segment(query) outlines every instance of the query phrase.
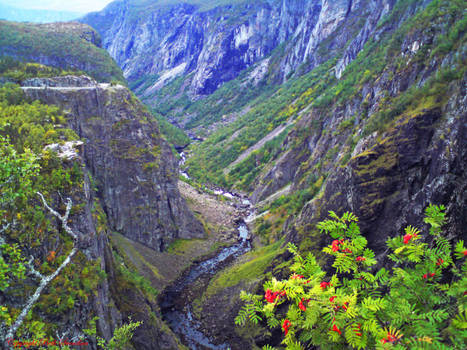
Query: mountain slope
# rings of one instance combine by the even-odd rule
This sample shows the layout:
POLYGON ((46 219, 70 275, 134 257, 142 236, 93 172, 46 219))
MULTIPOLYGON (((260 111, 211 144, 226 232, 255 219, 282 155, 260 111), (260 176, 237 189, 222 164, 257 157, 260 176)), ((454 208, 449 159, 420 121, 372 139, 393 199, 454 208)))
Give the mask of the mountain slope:
POLYGON ((67 118, 70 126, 82 138, 88 141, 84 149, 84 158, 90 168, 98 189, 102 196, 102 205, 107 214, 110 227, 126 236, 147 246, 162 251, 175 238, 201 238, 204 234, 203 227, 193 216, 180 196, 177 186, 178 176, 178 167, 170 148, 160 135, 156 121, 131 94, 128 89, 120 85, 112 86, 105 84, 99 85, 94 81, 82 78, 61 77, 53 79, 32 79, 23 82, 23 90, 28 98, 57 106, 68 111, 67 118))
MULTIPOLYGON (((346 48, 347 42, 363 31, 358 40, 364 42, 374 23, 392 7, 393 1, 340 1, 336 2, 295 0, 257 1, 254 5, 244 1, 205 2, 200 1, 186 2, 174 1, 153 3, 130 1, 116 1, 100 12, 88 15, 81 20, 97 29, 103 37, 103 45, 122 68, 130 82, 139 81, 147 85, 139 94, 151 100, 151 94, 178 75, 185 78, 184 88, 190 97, 212 93, 223 83, 234 79, 240 72, 270 55, 276 48, 278 55, 263 68, 275 79, 282 81, 299 67, 309 69, 323 61, 322 55, 316 55, 316 50, 322 42, 330 52, 346 48), (339 35, 330 36, 338 29, 339 35)), ((341 66, 352 59, 354 55, 350 51, 341 66)))
POLYGON ((18 59, 35 62, 67 70, 84 71, 99 81, 109 82, 113 80, 125 83, 124 79, 120 69, 104 50, 100 48, 100 38, 96 31, 88 26, 74 22, 46 24, 30 24, 0 21, 0 56, 11 56, 18 59))
MULTIPOLYGON (((467 21, 465 0, 338 1, 285 1, 238 3, 204 10, 195 4, 173 4, 153 9, 143 6, 147 15, 138 19, 131 1, 113 3, 104 11, 83 19, 100 30, 104 45, 123 68, 133 90, 157 111, 202 141, 190 146, 186 169, 195 180, 246 192, 258 210, 252 224, 258 245, 287 241, 296 243, 302 251, 320 252, 322 247, 331 242, 315 228, 317 222, 326 218, 330 209, 337 212, 353 211, 360 219, 360 226, 372 249, 380 256, 387 237, 399 235, 407 225, 423 227, 422 212, 430 203, 446 205, 448 218, 446 230, 459 239, 466 239, 467 134, 466 85, 467 21)), ((239 307, 238 292, 244 288, 263 295, 259 282, 264 275, 285 276, 289 274, 290 256, 278 250, 259 249, 218 276, 196 301, 195 306, 205 331, 221 343, 240 334, 252 347, 281 341, 281 334, 243 331, 231 326, 239 307), (218 305, 223 305, 223 313, 218 313, 218 305), (251 277, 252 266, 256 275, 251 277)))
MULTIPOLYGON (((331 242, 316 229, 316 223, 326 218, 329 210, 339 213, 352 210, 358 217, 362 231, 377 254, 381 254, 387 237, 399 235, 407 224, 422 227, 421 214, 430 203, 446 205, 448 215, 447 231, 459 239, 467 239, 466 224, 467 154, 466 65, 467 21, 464 2, 434 1, 425 8, 421 7, 413 18, 402 21, 403 14, 408 12, 409 2, 398 2, 389 17, 379 23, 374 36, 370 37, 365 47, 337 78, 339 59, 331 60, 303 76, 284 85, 268 99, 254 101, 246 112, 236 110, 237 120, 226 126, 222 126, 202 143, 192 147, 192 156, 187 163, 190 173, 203 181, 211 181, 248 191, 261 214, 254 223, 256 232, 264 242, 273 242, 283 237, 297 244, 303 252, 311 250, 319 255, 322 247, 331 242), (256 150, 248 150, 261 140, 281 130, 288 123, 293 123, 293 128, 256 150), (240 158, 245 159, 231 167, 240 158)), ((260 294, 264 291, 242 280, 241 265, 225 272, 226 279, 239 281, 237 285, 217 289, 216 293, 202 296, 201 312, 206 328, 222 340, 233 331, 211 309, 223 300, 231 300, 225 311, 233 320, 239 305, 232 300, 242 287, 260 294)), ((274 271, 274 275, 287 275, 287 254, 276 258, 264 272, 274 271)), ((258 344, 264 344, 264 333, 245 335, 258 344)))

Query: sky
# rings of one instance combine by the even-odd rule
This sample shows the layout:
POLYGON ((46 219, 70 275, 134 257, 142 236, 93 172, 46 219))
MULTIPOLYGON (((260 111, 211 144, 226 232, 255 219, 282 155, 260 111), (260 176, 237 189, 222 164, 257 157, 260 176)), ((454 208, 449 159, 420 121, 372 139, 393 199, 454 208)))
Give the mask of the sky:
POLYGON ((98 11, 102 9, 109 3, 114 0, 0 0, 0 3, 13 7, 27 9, 41 9, 52 10, 67 11, 85 13, 94 11, 98 11))

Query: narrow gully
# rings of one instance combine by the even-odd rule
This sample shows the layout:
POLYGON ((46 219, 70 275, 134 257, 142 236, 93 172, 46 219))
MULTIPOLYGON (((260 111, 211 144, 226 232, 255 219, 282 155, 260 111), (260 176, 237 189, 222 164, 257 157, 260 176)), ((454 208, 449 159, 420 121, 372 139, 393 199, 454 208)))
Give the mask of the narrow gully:
POLYGON ((165 290, 160 300, 160 305, 163 318, 168 324, 173 331, 177 334, 185 345, 194 350, 215 349, 222 350, 230 348, 229 344, 215 344, 202 332, 200 323, 193 317, 191 301, 184 297, 192 285, 200 278, 206 278, 210 279, 228 264, 251 249, 250 243, 247 238, 249 234, 248 229, 245 223, 241 222, 237 227, 239 234, 240 242, 234 245, 223 249, 215 256, 191 267, 188 271, 171 286, 165 290))
MULTIPOLYGON (((237 221, 238 243, 222 249, 214 256, 191 266, 185 273, 170 286, 165 289, 159 300, 163 319, 167 322, 169 326, 180 338, 184 344, 193 350, 203 350, 208 349, 225 350, 230 348, 229 344, 225 343, 221 344, 214 344, 210 338, 201 330, 201 324, 194 316, 190 298, 187 298, 190 289, 198 280, 205 279, 210 280, 220 271, 237 258, 250 250, 251 246, 249 241, 250 235, 248 227, 243 219, 253 215, 251 204, 248 200, 235 193, 231 193, 221 189, 215 189, 213 192, 218 195, 222 195, 230 199, 238 199, 243 205, 248 207, 247 213, 237 221)), ((180 169, 184 164, 187 158, 182 150, 180 153, 180 169)), ((188 174, 180 170, 181 175, 189 179, 188 174)))

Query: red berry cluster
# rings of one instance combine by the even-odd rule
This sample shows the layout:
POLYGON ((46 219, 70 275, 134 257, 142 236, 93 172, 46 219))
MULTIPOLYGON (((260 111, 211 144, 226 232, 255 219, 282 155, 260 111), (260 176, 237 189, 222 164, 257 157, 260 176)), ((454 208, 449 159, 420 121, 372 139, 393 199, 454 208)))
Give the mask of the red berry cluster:
POLYGON ((345 302, 342 306, 342 308, 345 310, 343 311, 347 311, 348 303, 349 302, 345 302))
POLYGON ((367 259, 365 257, 359 256, 356 258, 357 263, 358 262, 364 261, 367 259))
POLYGON ((411 239, 417 237, 417 234, 411 235, 412 234, 407 234, 403 237, 404 243, 404 244, 408 244, 411 239))
POLYGON ((398 338, 393 335, 389 333, 388 333, 386 338, 385 339, 381 339, 381 342, 384 344, 389 342, 392 343, 398 339, 398 338))
POLYGON ((284 332, 286 336, 291 325, 291 322, 287 319, 285 319, 282 326, 284 332))
POLYGON ((357 329, 354 330, 356 335, 358 336, 362 336, 361 329, 361 324, 357 324, 357 329))
POLYGON ((270 303, 274 303, 276 299, 286 295, 286 291, 278 292, 279 291, 273 292, 269 289, 268 288, 265 294, 265 299, 270 303))
POLYGON ((304 303, 304 302, 307 303, 311 300, 309 299, 302 298, 301 301, 300 300, 298 307, 299 305, 300 310, 305 311, 306 311, 306 307, 304 303))
POLYGON ((444 260, 441 258, 440 257, 437 261, 436 265, 439 266, 444 263, 444 260))
POLYGON ((320 287, 324 290, 328 287, 332 285, 328 282, 324 282, 324 281, 320 283, 320 287))
POLYGON ((331 330, 336 332, 340 334, 341 335, 342 333, 339 329, 334 323, 333 326, 331 330))
MULTIPOLYGON (((344 311, 347 311, 348 306, 348 302, 346 302, 341 306, 337 305, 334 307, 334 311, 338 311, 340 307, 341 308, 342 307, 344 311)), ((332 303, 334 303, 334 301, 336 297, 337 296, 333 296, 329 298, 329 301, 332 303)))
POLYGON ((463 253, 464 256, 467 256, 467 250, 464 250, 463 253))
POLYGON ((340 250, 339 245, 343 243, 345 241, 343 240, 334 240, 332 243, 332 251, 335 252, 339 251, 340 250))
POLYGON ((332 243, 332 250, 333 252, 342 251, 342 252, 351 254, 352 252, 351 250, 347 248, 342 250, 339 247, 339 245, 343 244, 344 242, 343 238, 342 240, 334 240, 332 243))
POLYGON ((302 275, 293 274, 291 277, 291 279, 302 279, 305 277, 302 275))
POLYGON ((423 275, 423 279, 427 279, 429 277, 434 277, 435 275, 435 273, 427 273, 423 275))

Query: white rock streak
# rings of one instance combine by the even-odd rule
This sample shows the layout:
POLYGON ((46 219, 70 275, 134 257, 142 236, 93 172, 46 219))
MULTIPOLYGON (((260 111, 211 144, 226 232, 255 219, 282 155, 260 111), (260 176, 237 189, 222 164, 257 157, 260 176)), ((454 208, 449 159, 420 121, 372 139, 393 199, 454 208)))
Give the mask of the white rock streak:
POLYGON ((43 291, 54 278, 58 276, 63 269, 69 264, 73 256, 77 253, 78 249, 77 247, 78 235, 74 233, 67 223, 72 206, 72 202, 70 198, 67 199, 66 213, 62 216, 48 205, 45 199, 41 193, 37 192, 38 195, 41 199, 44 205, 49 211, 61 221, 62 227, 69 235, 73 237, 74 243, 73 248, 66 258, 55 272, 45 277, 33 268, 31 259, 28 264, 31 270, 30 274, 41 280, 35 292, 29 299, 21 312, 6 334, 5 340, 13 338, 17 330, 22 324, 25 318, 37 301, 43 291))

